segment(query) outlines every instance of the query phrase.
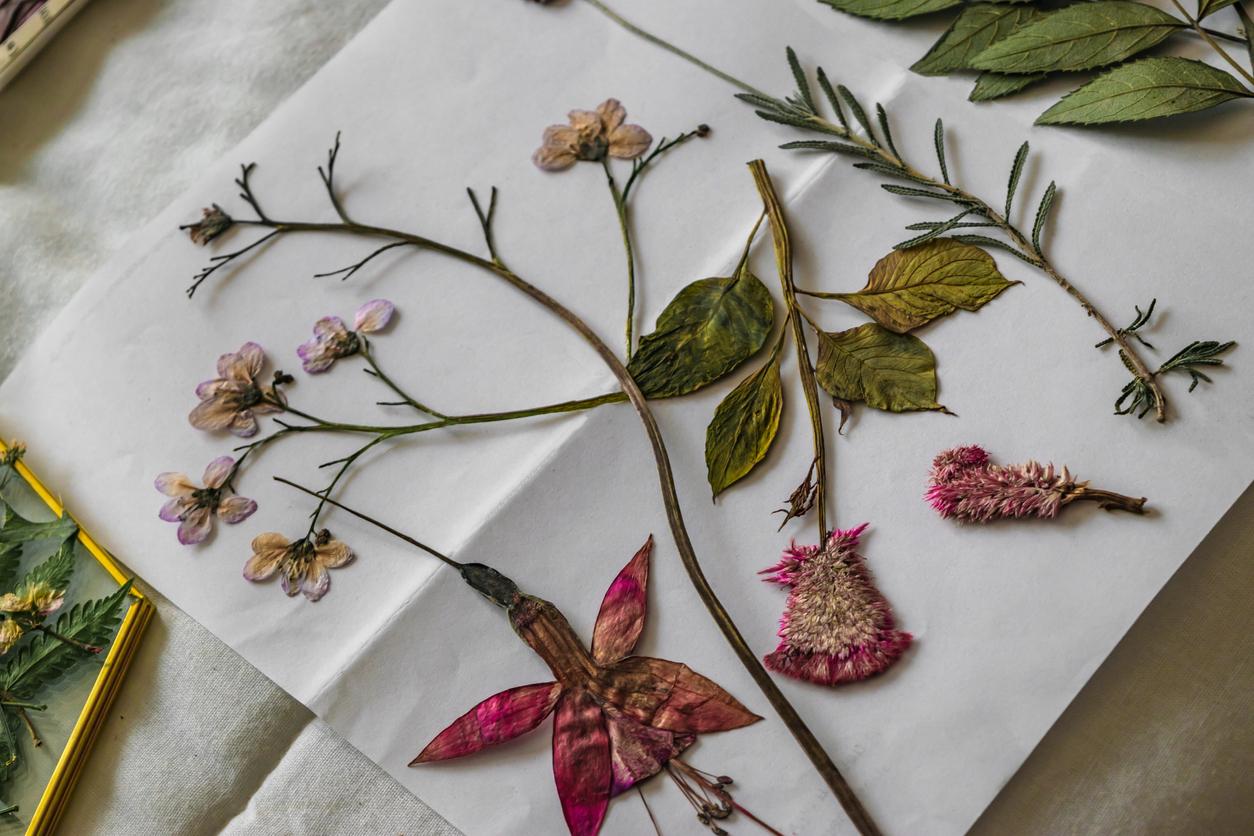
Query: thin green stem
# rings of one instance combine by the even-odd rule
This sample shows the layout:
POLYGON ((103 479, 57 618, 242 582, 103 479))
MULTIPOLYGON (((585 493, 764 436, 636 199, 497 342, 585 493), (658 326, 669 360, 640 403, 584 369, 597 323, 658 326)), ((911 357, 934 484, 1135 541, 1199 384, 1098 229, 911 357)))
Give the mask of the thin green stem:
MULTIPOLYGON (((407 393, 380 368, 371 351, 368 341, 363 337, 358 337, 361 341, 359 352, 369 367, 369 372, 401 398, 401 403, 408 405, 417 410, 438 419, 443 419, 449 417, 435 410, 416 400, 407 393)), ((393 403, 381 403, 381 405, 400 405, 393 403)))
POLYGON ((634 349, 635 283, 635 261, 625 192, 620 192, 610 167, 609 158, 605 156, 602 160, 602 166, 616 211, 626 258, 627 274, 627 304, 625 334, 626 340, 626 359, 630 362, 634 349))
POLYGON ((1244 68, 1234 59, 1216 42, 1207 29, 1201 26, 1198 20, 1194 19, 1192 16, 1178 0, 1172 0, 1173 4, 1185 19, 1190 27, 1226 62, 1236 70, 1249 84, 1254 85, 1254 76, 1244 68))

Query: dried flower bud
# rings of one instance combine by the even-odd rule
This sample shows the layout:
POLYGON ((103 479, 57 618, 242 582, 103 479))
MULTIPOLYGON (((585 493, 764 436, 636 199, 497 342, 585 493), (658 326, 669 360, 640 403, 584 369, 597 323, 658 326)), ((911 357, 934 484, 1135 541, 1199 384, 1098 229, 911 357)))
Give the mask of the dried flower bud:
POLYGON ((192 224, 181 225, 178 229, 187 230, 191 239, 195 244, 203 246, 211 242, 229 230, 234 224, 234 220, 215 203, 209 208, 202 209, 203 215, 201 220, 192 224))
POLYGON ((711 128, 707 124, 703 123, 696 128, 695 134, 700 138, 705 138, 709 136, 711 132, 711 128))

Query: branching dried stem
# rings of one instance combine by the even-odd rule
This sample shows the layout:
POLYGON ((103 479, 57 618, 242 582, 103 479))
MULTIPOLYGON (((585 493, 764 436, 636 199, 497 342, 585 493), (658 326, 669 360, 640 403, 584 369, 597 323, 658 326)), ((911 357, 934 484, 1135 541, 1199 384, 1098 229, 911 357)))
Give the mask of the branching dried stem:
MULTIPOLYGON (((358 222, 342 214, 340 223, 280 221, 258 213, 258 218, 235 223, 267 229, 267 239, 276 234, 311 232, 341 234, 406 243, 453 259, 486 272, 503 281, 556 315, 591 347, 615 377, 623 394, 608 397, 629 400, 641 421, 655 461, 662 501, 681 561, 702 602, 739 659, 862 834, 878 834, 878 830, 824 748, 761 663, 708 582, 684 523, 672 468, 662 433, 642 391, 617 355, 579 316, 495 257, 486 258, 418 234, 358 222)), ((338 425, 335 431, 376 432, 380 429, 360 425, 338 425)), ((456 421, 449 419, 408 428, 414 433, 456 421)), ((255 210, 258 205, 247 184, 248 166, 241 187, 255 210)), ((190 297, 207 276, 198 276, 189 293, 190 297)), ((288 411, 308 420, 313 417, 288 407, 288 411)), ((331 176, 323 174, 324 184, 331 186, 331 176)), ((500 412, 491 420, 509 420, 500 412)))

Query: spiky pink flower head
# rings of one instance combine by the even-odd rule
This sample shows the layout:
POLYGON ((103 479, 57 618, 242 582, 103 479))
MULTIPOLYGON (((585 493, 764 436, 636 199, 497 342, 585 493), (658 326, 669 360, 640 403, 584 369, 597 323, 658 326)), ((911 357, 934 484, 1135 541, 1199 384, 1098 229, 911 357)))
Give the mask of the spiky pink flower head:
POLYGON ((767 576, 764 580, 791 588, 778 633, 781 640, 776 650, 763 658, 766 667, 791 677, 829 686, 861 680, 882 672, 900 658, 912 642, 912 635, 897 629, 895 616, 882 594, 876 589, 864 559, 856 550, 867 523, 852 529, 831 531, 825 547, 791 544, 777 564, 759 573, 767 576))
POLYGON ((938 455, 933 462, 930 486, 924 497, 942 517, 956 519, 961 522, 982 523, 1001 518, 1035 517, 1049 519, 1055 518, 1064 506, 1078 500, 1096 501, 1108 510, 1124 510, 1139 514, 1144 513, 1145 498, 1135 498, 1091 488, 1087 482, 1077 482, 1066 467, 1059 469, 1052 464, 1043 465, 1035 461, 1009 466, 991 464, 984 449, 974 446, 951 449, 938 455))

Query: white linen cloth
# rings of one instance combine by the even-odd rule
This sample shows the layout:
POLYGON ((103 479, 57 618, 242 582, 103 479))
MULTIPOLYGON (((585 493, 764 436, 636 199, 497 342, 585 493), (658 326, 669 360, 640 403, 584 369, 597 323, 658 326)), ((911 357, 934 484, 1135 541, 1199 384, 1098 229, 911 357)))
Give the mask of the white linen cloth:
MULTIPOLYGON (((1060 317, 1067 315, 1074 315, 1074 312, 1059 311, 1057 314, 1060 317)), ((467 699, 471 699, 472 700, 478 697, 480 695, 476 695, 472 694, 473 695, 467 695, 463 698, 467 699)), ((654 310, 656 310, 657 305, 660 304, 660 298, 659 299, 655 299, 654 310)), ((874 429, 868 427, 864 431, 868 434, 869 434, 874 431, 872 430, 874 429)), ((848 453, 850 454, 846 454, 845 459, 853 458, 854 454, 852 453, 848 453)), ((764 268, 760 270, 764 275, 768 274, 769 271, 764 268)), ((873 565, 879 566, 880 565, 876 564, 874 556, 872 556, 872 561, 873 565)), ((843 478, 845 473, 847 473, 847 471, 842 470, 841 473, 842 473, 842 477, 837 477, 839 478, 843 478)), ((658 297, 663 297, 667 294, 662 294, 661 295, 660 293, 655 295, 658 297)), ((608 328, 602 330, 606 330, 609 334, 614 332, 608 330, 608 328)), ((772 161, 773 166, 777 166, 774 160, 772 160, 772 161)), ((896 603, 900 606, 901 606, 899 602, 894 602, 896 603)), ((574 618, 574 614, 572 612, 572 618, 574 618)), ((662 655, 667 655, 664 653, 662 653, 662 655)), ((798 210, 794 210, 795 213, 798 210)), ((1 103, 3 101, 1 100, 0 100, 1 103)), ((742 696, 744 696, 743 693, 742 696)), ((899 130, 900 132, 900 127, 899 130)), ((1229 381, 1224 381, 1227 382, 1229 381)), ((882 569, 881 572, 882 574, 882 569)), ((542 591, 544 590, 539 590, 542 591)), ((891 597, 891 592, 890 595, 891 597)))

